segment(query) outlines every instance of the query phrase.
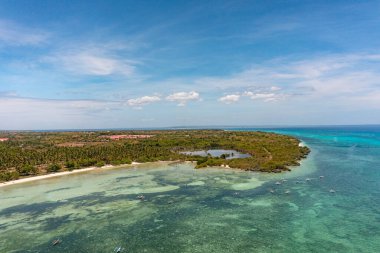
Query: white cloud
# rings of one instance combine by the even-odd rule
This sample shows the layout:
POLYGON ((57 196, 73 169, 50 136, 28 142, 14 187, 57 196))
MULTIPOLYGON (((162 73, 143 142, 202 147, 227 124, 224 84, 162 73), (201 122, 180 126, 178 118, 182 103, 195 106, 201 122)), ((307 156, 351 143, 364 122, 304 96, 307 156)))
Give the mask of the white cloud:
POLYGON ((47 38, 49 37, 47 32, 41 31, 42 30, 33 29, 21 26, 10 21, 0 20, 0 41, 8 45, 13 46, 39 45, 40 44, 46 42, 47 38))
POLYGON ((185 106, 188 101, 195 100, 199 100, 200 96, 198 92, 192 91, 190 92, 182 92, 174 93, 166 97, 166 100, 176 102, 178 103, 178 106, 185 106))
POLYGON ((277 59, 253 65, 246 69, 233 75, 216 77, 203 77, 191 80, 172 80, 171 85, 175 84, 183 88, 194 87, 201 91, 230 90, 234 92, 241 92, 249 88, 256 89, 262 89, 268 91, 275 91, 284 90, 302 85, 305 81, 316 80, 323 78, 329 78, 334 76, 338 76, 342 77, 349 73, 366 70, 365 65, 369 65, 378 68, 380 58, 379 55, 359 54, 355 55, 337 55, 322 57, 317 57, 307 60, 277 59))
POLYGON ((58 53, 52 56, 46 58, 47 61, 52 62, 72 73, 82 75, 107 76, 117 74, 119 75, 130 76, 134 74, 135 70, 134 62, 126 60, 114 55, 110 52, 104 52, 100 50, 96 50, 92 51, 75 52, 65 53, 58 53))
POLYGON ((268 93, 255 93, 250 91, 246 91, 245 93, 244 91, 244 95, 249 97, 250 99, 255 100, 261 100, 265 102, 271 102, 279 100, 285 97, 285 95, 284 94, 268 93))
POLYGON ((234 103, 239 101, 240 97, 240 95, 232 94, 228 95, 227 95, 220 98, 218 100, 221 102, 228 104, 234 103))
POLYGON ((281 90, 281 88, 276 86, 273 86, 269 89, 272 91, 277 91, 281 90))
POLYGON ((133 99, 129 99, 127 102, 128 105, 133 107, 141 109, 142 106, 156 102, 160 101, 161 100, 160 97, 156 96, 145 96, 141 97, 133 99))
MULTIPOLYGON (((231 94, 239 94, 247 96, 256 101, 266 102, 283 100, 290 104, 295 103, 294 101, 306 100, 310 106, 326 103, 345 106, 351 102, 354 103, 359 97, 362 101, 366 96, 373 101, 373 93, 379 90, 380 84, 380 56, 377 54, 366 54, 334 55, 316 57, 306 60, 276 59, 251 66, 250 68, 232 75, 217 77, 203 77, 191 80, 169 80, 166 87, 163 82, 164 87, 168 89, 172 86, 180 87, 182 89, 188 89, 195 86, 198 91, 205 93, 213 93, 222 91, 231 94), (243 94, 245 91, 250 93, 243 94)), ((355 105, 365 108, 366 104, 355 105)))

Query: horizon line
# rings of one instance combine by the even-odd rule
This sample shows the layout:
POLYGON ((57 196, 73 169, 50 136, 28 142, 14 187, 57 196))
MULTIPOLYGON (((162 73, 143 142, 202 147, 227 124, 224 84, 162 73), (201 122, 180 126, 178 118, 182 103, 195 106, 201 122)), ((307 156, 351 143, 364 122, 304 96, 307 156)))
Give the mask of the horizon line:
POLYGON ((152 130, 171 130, 202 129, 214 129, 237 128, 246 128, 271 129, 280 128, 301 128, 324 127, 360 127, 365 126, 376 127, 380 127, 380 123, 376 124, 309 124, 302 124, 288 125, 290 124, 282 125, 211 125, 189 126, 176 126, 154 127, 134 127, 100 128, 79 128, 45 129, 0 129, 0 132, 68 132, 97 131, 126 131, 141 130, 145 131, 152 130))

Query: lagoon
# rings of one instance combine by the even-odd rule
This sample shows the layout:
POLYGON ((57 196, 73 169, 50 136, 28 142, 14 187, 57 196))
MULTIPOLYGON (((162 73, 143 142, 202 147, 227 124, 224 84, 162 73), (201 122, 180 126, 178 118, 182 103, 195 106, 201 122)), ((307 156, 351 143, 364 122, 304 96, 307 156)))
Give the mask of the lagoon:
POLYGON ((222 155, 226 155, 225 159, 230 160, 228 159, 242 158, 246 158, 251 157, 251 155, 242 153, 235 150, 215 149, 212 149, 208 150, 189 151, 179 152, 182 154, 193 156, 200 156, 205 157, 209 155, 212 157, 221 157, 222 155))

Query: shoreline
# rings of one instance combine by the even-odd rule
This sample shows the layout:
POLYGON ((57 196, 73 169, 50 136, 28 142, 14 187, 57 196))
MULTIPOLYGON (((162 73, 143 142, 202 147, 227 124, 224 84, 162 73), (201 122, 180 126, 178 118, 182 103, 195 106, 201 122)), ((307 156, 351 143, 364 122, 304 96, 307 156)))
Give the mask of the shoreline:
MULTIPOLYGON (((153 164, 168 163, 176 163, 181 161, 156 161, 154 162, 144 162, 146 163, 132 162, 131 164, 111 165, 107 165, 100 167, 93 167, 95 166, 69 171, 65 171, 48 174, 28 177, 10 181, 0 182, 0 188, 13 185, 31 182, 46 179, 57 177, 74 174, 92 171, 97 170, 116 169, 116 168, 137 166, 153 164)), ((234 169, 240 170, 237 168, 233 168, 227 165, 223 165, 219 166, 215 166, 224 169, 229 169, 236 170, 234 169)), ((302 167, 302 163, 310 157, 308 157, 300 160, 300 165, 293 167, 302 167)), ((192 161, 182 161, 184 163, 192 163, 192 161)), ((292 172, 294 168, 293 168, 287 172, 292 172)), ((275 174, 281 174, 283 173, 273 173, 275 174)), ((257 172, 256 170, 251 172, 257 172)))
POLYGON ((35 176, 28 177, 10 181, 0 183, 0 188, 12 185, 36 181, 45 179, 57 177, 74 174, 92 171, 97 170, 113 169, 121 167, 127 167, 143 165, 154 163, 162 163, 177 162, 175 161, 159 161, 155 162, 148 162, 144 163, 132 162, 131 164, 111 165, 107 165, 100 167, 90 167, 69 171, 65 171, 48 174, 35 176))

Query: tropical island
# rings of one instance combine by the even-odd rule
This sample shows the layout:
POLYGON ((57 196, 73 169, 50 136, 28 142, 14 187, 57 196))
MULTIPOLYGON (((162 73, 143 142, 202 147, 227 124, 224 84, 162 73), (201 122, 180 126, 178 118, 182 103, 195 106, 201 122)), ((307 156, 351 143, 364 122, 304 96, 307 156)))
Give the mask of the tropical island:
POLYGON ((9 181, 21 178, 64 171, 71 171, 92 166, 97 167, 102 167, 106 165, 114 165, 163 161, 191 161, 196 162, 196 168, 220 166, 252 171, 275 172, 289 171, 291 166, 299 165, 300 160, 306 157, 310 151, 308 147, 301 145, 299 140, 293 137, 274 133, 245 131, 203 130, 180 130, 116 131, 45 132, 0 132, 0 181, 9 181), (217 150, 216 155, 211 152, 217 150))

